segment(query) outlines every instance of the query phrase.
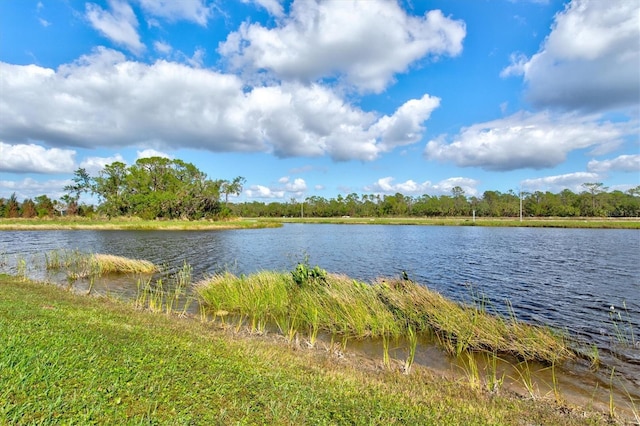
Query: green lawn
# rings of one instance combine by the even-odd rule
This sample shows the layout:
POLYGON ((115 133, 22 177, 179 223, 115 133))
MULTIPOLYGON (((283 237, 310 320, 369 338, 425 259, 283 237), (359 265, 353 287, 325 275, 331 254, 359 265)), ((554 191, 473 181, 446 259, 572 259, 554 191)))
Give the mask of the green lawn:
POLYGON ((129 304, 109 299, 74 295, 55 286, 21 281, 14 277, 0 275, 0 424, 344 424, 521 424, 606 424, 607 419, 597 414, 586 414, 547 402, 518 398, 503 391, 496 395, 472 389, 467 383, 440 378, 421 368, 416 368, 408 375, 384 370, 350 356, 340 359, 323 350, 296 349, 276 339, 235 335, 193 318, 181 318, 136 310, 129 304))

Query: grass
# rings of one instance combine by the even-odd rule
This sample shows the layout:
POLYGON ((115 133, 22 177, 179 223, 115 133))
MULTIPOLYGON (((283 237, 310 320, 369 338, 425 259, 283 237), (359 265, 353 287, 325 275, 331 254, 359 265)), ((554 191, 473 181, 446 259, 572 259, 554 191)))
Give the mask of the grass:
POLYGON ((480 217, 475 219, 475 223, 471 217, 446 217, 442 218, 434 217, 364 217, 318 218, 309 217, 297 218, 280 218, 258 219, 259 221, 264 220, 291 223, 342 224, 371 224, 394 225, 421 225, 444 226, 476 226, 499 227, 538 227, 561 228, 592 228, 615 229, 640 229, 640 218, 581 218, 526 218, 521 222, 517 217, 493 218, 480 217))
POLYGON ((564 337, 548 328, 535 326, 489 314, 480 306, 469 306, 458 304, 423 286, 405 279, 381 279, 371 284, 360 282, 341 275, 327 274, 325 278, 308 280, 303 286, 295 282, 295 273, 261 272, 253 275, 238 277, 229 273, 216 275, 196 284, 195 291, 211 314, 224 311, 241 318, 248 317, 252 324, 276 323, 291 338, 297 332, 307 332, 309 342, 312 346, 318 331, 347 339, 378 338, 401 337, 410 342, 415 340, 415 333, 433 333, 448 352, 457 356, 468 350, 512 355, 521 360, 544 362, 550 364, 564 361, 575 356, 564 337))
POLYGON ((458 382, 437 377, 427 370, 414 366, 411 376, 370 368, 362 359, 338 360, 321 350, 301 351, 262 336, 242 339, 194 319, 154 314, 111 299, 81 296, 54 286, 21 281, 17 278, 0 275, 0 416, 0 424, 382 424, 561 424, 566 425, 607 424, 608 419, 600 414, 578 412, 546 402, 485 393, 458 382))
POLYGON ((578 228, 631 229, 640 229, 640 218, 542 218, 525 218, 522 222, 517 218, 476 218, 475 222, 469 217, 446 217, 442 218, 430 217, 366 217, 322 218, 241 218, 220 221, 200 220, 144 220, 133 217, 106 218, 56 217, 57 218, 10 219, 4 218, 0 219, 0 230, 66 230, 87 229, 110 230, 208 230, 269 228, 282 226, 282 223, 352 224, 423 225, 446 226, 529 227, 578 228))
POLYGON ((151 274, 158 271, 158 267, 149 261, 138 259, 132 259, 115 255, 101 254, 89 254, 83 253, 77 250, 55 250, 45 254, 45 266, 47 270, 66 270, 68 277, 71 281, 78 279, 85 278, 94 279, 105 274, 151 274))
POLYGON ((22 218, 8 219, 0 219, 0 230, 85 230, 89 229, 104 230, 208 230, 264 228, 282 226, 274 221, 262 221, 237 219, 221 221, 199 220, 144 220, 133 217, 122 217, 110 219, 104 218, 64 217, 40 218, 26 219, 22 218))

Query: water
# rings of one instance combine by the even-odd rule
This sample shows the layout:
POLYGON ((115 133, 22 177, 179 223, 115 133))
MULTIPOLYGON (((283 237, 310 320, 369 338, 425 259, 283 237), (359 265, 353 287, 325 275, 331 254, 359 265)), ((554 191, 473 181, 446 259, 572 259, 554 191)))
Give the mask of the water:
POLYGON ((112 254, 149 260, 176 270, 186 261, 193 266, 194 280, 225 269, 246 274, 260 270, 290 270, 308 254, 311 265, 317 264, 330 272, 341 273, 363 280, 394 276, 406 271, 410 278, 454 299, 467 302, 480 295, 486 298, 489 308, 508 316, 513 312, 520 320, 548 325, 565 330, 588 345, 596 345, 603 360, 623 375, 633 394, 640 395, 640 255, 640 232, 632 230, 403 226, 286 224, 283 228, 250 230, 199 231, 0 231, 0 270, 15 270, 16 259, 21 256, 27 260, 51 250, 76 249, 86 252, 112 254))

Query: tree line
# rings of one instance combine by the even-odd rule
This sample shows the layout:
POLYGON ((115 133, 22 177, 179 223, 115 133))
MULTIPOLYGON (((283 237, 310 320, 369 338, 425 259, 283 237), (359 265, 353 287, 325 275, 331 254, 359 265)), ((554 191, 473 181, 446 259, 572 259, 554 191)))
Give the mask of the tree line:
POLYGON ((293 199, 288 202, 278 202, 264 203, 255 201, 232 204, 231 209, 235 215, 250 217, 279 217, 283 216, 330 217, 350 216, 355 217, 387 217, 391 216, 438 217, 467 216, 492 217, 519 217, 522 199, 522 214, 527 217, 640 217, 640 186, 624 192, 618 190, 610 191, 600 183, 586 183, 581 186, 585 189, 578 193, 566 189, 559 193, 543 192, 524 192, 520 194, 514 192, 486 191, 480 197, 474 196, 468 197, 462 188, 454 187, 449 195, 432 195, 410 196, 399 193, 392 195, 368 194, 359 195, 355 193, 328 199, 317 196, 307 197, 303 202, 293 199))
POLYGON ((18 202, 15 193, 8 199, 0 198, 0 217, 37 217, 61 215, 75 215, 88 216, 99 214, 109 217, 134 216, 146 219, 184 219, 221 218, 231 215, 228 200, 230 195, 237 195, 241 193, 245 179, 239 176, 232 180, 210 179, 192 164, 176 159, 169 159, 160 157, 138 159, 135 164, 130 166, 117 161, 107 165, 100 171, 97 177, 91 177, 83 167, 74 172, 73 183, 64 187, 65 195, 55 201, 44 195, 18 202), (97 196, 99 202, 97 206, 80 203, 80 198, 84 193, 97 196))
POLYGON ((153 157, 136 160, 135 164, 128 166, 121 162, 114 162, 105 166, 96 177, 91 177, 83 167, 76 170, 71 184, 64 188, 65 194, 58 200, 51 200, 46 194, 19 202, 14 192, 8 199, 0 198, 0 217, 37 217, 70 215, 91 216, 96 214, 109 217, 136 216, 145 219, 186 219, 193 220, 207 218, 219 219, 231 216, 258 217, 302 216, 309 217, 375 217, 398 216, 433 217, 445 216, 518 217, 522 205, 522 214, 527 217, 640 217, 640 185, 625 192, 617 190, 611 191, 601 183, 583 183, 581 193, 566 189, 558 193, 544 192, 485 191, 481 196, 467 196, 461 186, 452 187, 451 194, 410 196, 399 193, 389 195, 352 193, 328 199, 320 196, 311 196, 301 201, 292 199, 288 202, 246 202, 230 203, 228 197, 242 193, 245 178, 238 176, 232 180, 210 179, 192 164, 176 159, 153 157), (98 205, 79 203, 82 194, 97 195, 98 205))

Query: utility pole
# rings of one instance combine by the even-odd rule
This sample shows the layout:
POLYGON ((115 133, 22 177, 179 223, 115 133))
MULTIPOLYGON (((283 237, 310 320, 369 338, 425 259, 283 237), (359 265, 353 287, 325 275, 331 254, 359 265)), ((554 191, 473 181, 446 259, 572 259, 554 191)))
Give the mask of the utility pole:
POLYGON ((520 222, 524 221, 523 220, 523 207, 522 192, 522 188, 520 187, 519 195, 520 209, 520 222))

